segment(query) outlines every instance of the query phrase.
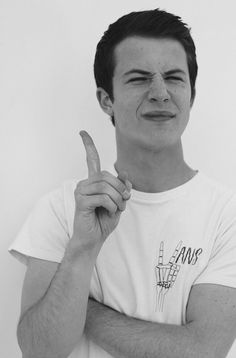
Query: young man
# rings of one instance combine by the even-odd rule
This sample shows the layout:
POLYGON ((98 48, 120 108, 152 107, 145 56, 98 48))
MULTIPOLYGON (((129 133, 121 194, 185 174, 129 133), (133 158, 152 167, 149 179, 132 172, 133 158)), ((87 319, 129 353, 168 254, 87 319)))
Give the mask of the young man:
POLYGON ((98 153, 91 137, 83 130, 81 134, 87 155, 88 179, 67 182, 59 189, 48 194, 38 202, 18 237, 10 248, 11 252, 28 265, 23 288, 21 314, 18 326, 18 339, 24 358, 131 357, 193 358, 198 357, 224 358, 236 337, 236 199, 233 193, 187 165, 183 156, 181 137, 189 119, 190 110, 194 100, 197 66, 194 44, 187 27, 180 18, 161 10, 157 10, 130 13, 111 25, 98 44, 94 67, 97 86, 97 97, 102 109, 111 117, 116 133, 117 159, 113 169, 102 172, 98 153))

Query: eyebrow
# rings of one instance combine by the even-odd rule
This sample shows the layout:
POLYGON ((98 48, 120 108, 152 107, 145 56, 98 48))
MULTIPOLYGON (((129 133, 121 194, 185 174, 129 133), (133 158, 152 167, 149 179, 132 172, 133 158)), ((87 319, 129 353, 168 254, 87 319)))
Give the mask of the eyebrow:
POLYGON ((186 72, 184 70, 177 68, 176 69, 170 70, 164 73, 166 75, 170 75, 178 73, 185 75, 186 75, 186 72))
MULTIPOLYGON (((125 75, 122 76, 127 76, 131 74, 138 74, 152 76, 155 74, 152 72, 147 71, 139 69, 134 68, 129 71, 123 74, 125 75)), ((177 68, 170 70, 165 72, 164 75, 170 75, 174 74, 179 73, 186 75, 186 72, 181 69, 177 68)))
POLYGON ((149 75, 153 75, 153 73, 151 73, 151 72, 139 69, 134 69, 136 68, 132 69, 129 71, 123 74, 125 75, 122 76, 127 76, 131 74, 136 74, 149 75))

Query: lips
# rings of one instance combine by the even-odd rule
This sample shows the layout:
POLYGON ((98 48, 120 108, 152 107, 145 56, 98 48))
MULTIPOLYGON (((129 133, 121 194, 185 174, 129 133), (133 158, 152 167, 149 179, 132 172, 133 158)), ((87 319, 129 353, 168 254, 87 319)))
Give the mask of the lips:
POLYGON ((145 120, 151 121, 157 123, 166 123, 171 122, 176 115, 172 112, 168 111, 151 111, 143 114, 142 116, 144 119, 145 120))
POLYGON ((148 119, 165 120, 167 120, 175 117, 175 114, 173 112, 167 111, 151 111, 143 114, 144 117, 148 119))

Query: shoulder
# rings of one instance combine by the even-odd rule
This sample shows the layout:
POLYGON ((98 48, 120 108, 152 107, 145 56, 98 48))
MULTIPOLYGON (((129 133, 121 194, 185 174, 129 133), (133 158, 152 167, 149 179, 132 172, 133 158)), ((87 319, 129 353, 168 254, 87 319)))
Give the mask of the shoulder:
POLYGON ((69 199, 74 195, 74 191, 79 180, 77 179, 68 179, 64 181, 59 185, 53 189, 42 195, 40 199, 38 200, 53 202, 56 204, 69 199))
POLYGON ((201 195, 199 197, 205 198, 213 201, 214 202, 221 202, 223 206, 228 204, 233 206, 236 205, 236 190, 233 189, 224 184, 217 180, 210 177, 201 171, 198 175, 199 175, 198 182, 197 195, 201 195))
POLYGON ((69 179, 64 181, 59 185, 53 189, 47 192, 40 197, 34 207, 38 207, 43 206, 41 207, 49 206, 54 212, 61 211, 66 211, 72 209, 70 208, 74 206, 74 192, 76 187, 79 180, 77 179, 69 179))
POLYGON ((75 204, 74 191, 79 180, 77 179, 69 179, 64 181, 58 186, 42 195, 35 203, 29 217, 30 232, 36 234, 32 236, 35 237, 39 232, 43 232, 41 236, 48 237, 48 239, 56 233, 58 237, 64 233, 69 237, 71 237, 73 230, 73 225, 75 208, 75 204))

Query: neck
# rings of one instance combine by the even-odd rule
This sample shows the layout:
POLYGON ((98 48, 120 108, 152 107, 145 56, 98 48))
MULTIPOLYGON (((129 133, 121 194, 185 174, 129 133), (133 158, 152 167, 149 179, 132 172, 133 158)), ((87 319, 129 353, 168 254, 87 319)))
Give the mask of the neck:
POLYGON ((131 144, 127 151, 127 147, 123 150, 122 146, 117 145, 117 160, 115 164, 115 168, 118 173, 124 171, 128 173, 128 178, 134 189, 138 191, 154 193, 155 192, 161 192, 172 189, 190 180, 196 173, 196 172, 185 163, 183 156, 182 143, 179 143, 167 148, 163 148, 157 151, 149 151, 151 150, 137 147, 133 148, 131 144))

